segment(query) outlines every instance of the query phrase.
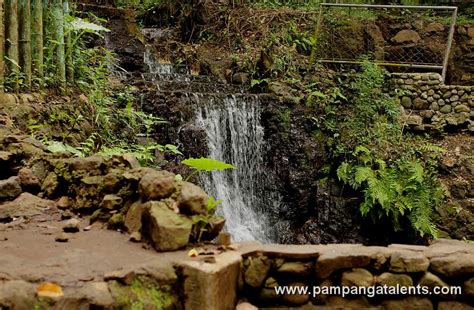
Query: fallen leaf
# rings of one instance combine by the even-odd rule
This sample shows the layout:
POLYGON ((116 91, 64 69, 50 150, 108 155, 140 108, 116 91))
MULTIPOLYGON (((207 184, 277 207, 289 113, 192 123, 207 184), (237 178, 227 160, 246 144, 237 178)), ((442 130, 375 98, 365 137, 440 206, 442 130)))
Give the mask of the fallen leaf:
POLYGON ((62 289, 59 285, 53 283, 47 282, 40 284, 37 288, 37 293, 38 297, 60 297, 64 296, 62 289))
POLYGON ((191 257, 197 257, 199 254, 195 248, 191 249, 188 253, 188 256, 191 257))

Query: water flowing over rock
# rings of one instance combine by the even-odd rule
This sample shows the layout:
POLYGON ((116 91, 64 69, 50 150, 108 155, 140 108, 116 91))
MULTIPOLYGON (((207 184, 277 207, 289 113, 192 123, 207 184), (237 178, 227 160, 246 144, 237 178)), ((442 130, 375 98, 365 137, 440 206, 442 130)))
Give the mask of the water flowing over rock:
MULTIPOLYGON (((201 130, 204 138, 203 144, 207 144, 207 152, 201 155, 232 164, 238 168, 234 169, 201 174, 200 179, 205 191, 223 203, 218 207, 217 213, 225 217, 226 221, 226 228, 231 234, 234 241, 255 240, 265 242, 276 241, 276 235, 268 218, 268 214, 279 207, 281 200, 277 191, 272 188, 272 180, 265 168, 265 163, 263 158, 265 149, 264 129, 260 122, 261 106, 258 95, 239 94, 239 89, 216 80, 212 77, 191 75, 186 68, 171 65, 158 60, 148 48, 144 56, 144 61, 148 66, 152 80, 158 91, 158 97, 162 93, 178 95, 181 101, 186 101, 186 105, 190 108, 191 120, 183 129, 192 127, 196 130, 201 130)), ((198 138, 192 133, 193 140, 198 138)))
POLYGON ((214 99, 197 111, 196 122, 199 126, 205 129, 208 141, 209 157, 224 161, 235 165, 237 169, 226 171, 217 171, 201 176, 204 187, 207 191, 222 201, 219 211, 227 220, 226 227, 235 240, 252 240, 269 241, 275 238, 264 210, 278 206, 280 199, 277 193, 265 190, 265 186, 271 183, 264 169, 263 155, 264 141, 264 135, 263 128, 260 123, 260 107, 258 97, 254 96, 243 97, 229 96, 218 102, 214 99))

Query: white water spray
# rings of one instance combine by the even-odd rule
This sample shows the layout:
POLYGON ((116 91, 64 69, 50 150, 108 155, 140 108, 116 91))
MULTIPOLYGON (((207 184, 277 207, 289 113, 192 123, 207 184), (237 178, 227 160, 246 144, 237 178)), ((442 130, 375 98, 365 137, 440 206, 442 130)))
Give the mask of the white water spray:
POLYGON ((272 207, 280 201, 277 194, 268 193, 264 188, 268 181, 268 177, 264 170, 263 153, 263 128, 260 124, 260 105, 257 97, 240 97, 232 96, 218 101, 211 98, 209 103, 197 111, 196 120, 197 124, 204 129, 207 135, 209 152, 209 157, 235 165, 237 169, 222 171, 216 171, 209 174, 203 174, 202 179, 205 190, 223 202, 217 211, 226 218, 226 228, 231 234, 235 241, 254 240, 269 242, 273 238, 270 226, 266 217, 264 208, 272 207))

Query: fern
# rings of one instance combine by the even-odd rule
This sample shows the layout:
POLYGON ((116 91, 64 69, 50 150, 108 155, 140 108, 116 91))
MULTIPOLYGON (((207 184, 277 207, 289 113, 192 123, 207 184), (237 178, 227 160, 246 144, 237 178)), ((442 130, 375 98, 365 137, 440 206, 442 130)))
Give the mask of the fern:
POLYGON ((437 179, 429 174, 418 160, 410 160, 400 159, 390 166, 387 166, 386 162, 380 159, 372 160, 367 160, 367 151, 362 148, 358 149, 359 160, 354 164, 344 162, 337 170, 338 178, 345 183, 350 185, 355 189, 363 188, 364 200, 360 206, 360 211, 363 216, 371 215, 375 220, 385 217, 390 219, 395 230, 401 229, 400 223, 402 218, 407 218, 411 224, 412 228, 422 236, 427 235, 437 237, 437 231, 431 220, 432 209, 441 203, 443 198, 443 191, 437 179), (378 165, 369 164, 373 162, 378 165))

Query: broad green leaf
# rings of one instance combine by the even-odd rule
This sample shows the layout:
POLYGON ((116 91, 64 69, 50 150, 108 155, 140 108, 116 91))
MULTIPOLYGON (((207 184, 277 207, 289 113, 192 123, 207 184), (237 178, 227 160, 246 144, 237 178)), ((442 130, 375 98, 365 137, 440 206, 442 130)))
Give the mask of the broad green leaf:
POLYGON ((217 170, 235 169, 236 167, 230 164, 228 164, 224 162, 209 158, 205 158, 201 157, 202 158, 190 158, 182 161, 182 163, 190 167, 199 171, 207 171, 209 172, 217 170))
POLYGON ((100 25, 95 24, 84 20, 79 18, 73 18, 75 19, 70 22, 70 27, 74 30, 82 30, 92 32, 102 32, 102 31, 106 32, 110 32, 110 30, 100 25))
POLYGON ((77 156, 81 156, 83 155, 82 152, 75 148, 69 145, 56 141, 52 141, 47 147, 48 150, 53 153, 64 152, 69 152, 77 156))

